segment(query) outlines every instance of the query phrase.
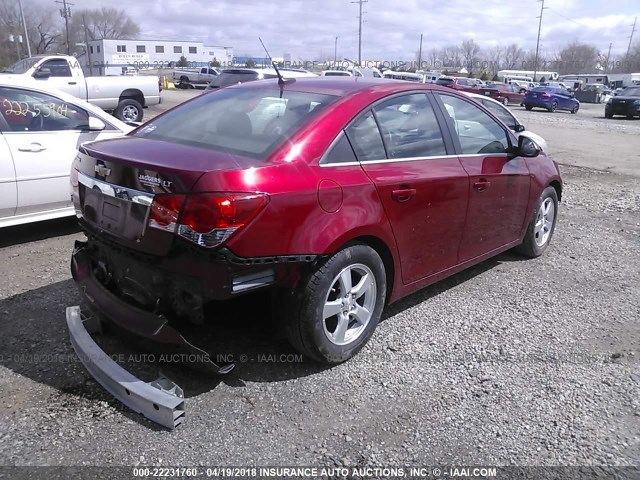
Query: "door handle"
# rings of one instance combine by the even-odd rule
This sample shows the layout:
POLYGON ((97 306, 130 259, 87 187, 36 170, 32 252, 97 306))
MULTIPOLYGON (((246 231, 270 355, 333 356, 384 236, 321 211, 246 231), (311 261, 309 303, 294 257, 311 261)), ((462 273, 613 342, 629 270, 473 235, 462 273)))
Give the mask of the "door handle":
POLYGON ((392 190, 391 195, 392 199, 400 203, 403 203, 408 201, 414 197, 416 193, 416 189, 407 188, 409 189, 402 189, 392 190))
POLYGON ((75 85, 78 83, 74 81, 75 82, 68 82, 69 85, 75 85))
POLYGON ((482 192, 486 190, 490 187, 491 183, 485 179, 479 179, 481 180, 475 182, 473 185, 474 190, 478 192, 482 192))
POLYGON ((47 149, 45 147, 38 143, 32 143, 32 144, 25 146, 18 147, 18 150, 22 152, 34 152, 36 153, 47 149))

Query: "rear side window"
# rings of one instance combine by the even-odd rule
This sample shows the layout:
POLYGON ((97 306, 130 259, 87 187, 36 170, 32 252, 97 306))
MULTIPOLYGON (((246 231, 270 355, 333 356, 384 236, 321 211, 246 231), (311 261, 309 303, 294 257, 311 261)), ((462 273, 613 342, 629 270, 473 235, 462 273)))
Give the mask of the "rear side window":
POLYGON ((320 164, 336 164, 357 162, 357 159, 353 150, 344 132, 342 132, 332 146, 321 160, 320 164))
POLYGON ((359 161, 371 161, 385 159, 387 158, 383 142, 376 122, 372 112, 370 111, 358 118, 347 128, 346 133, 359 161))
POLYGON ((446 155, 446 149, 438 122, 431 105, 424 94, 412 94, 399 96, 382 103, 375 107, 374 111, 382 132, 387 149, 388 158, 393 159, 446 155))
POLYGON ((268 85, 258 88, 230 88, 206 95, 202 95, 149 122, 134 134, 135 136, 227 152, 264 160, 274 148, 280 145, 302 125, 337 99, 336 96, 283 90, 282 95, 276 83, 268 82, 260 82, 268 85))

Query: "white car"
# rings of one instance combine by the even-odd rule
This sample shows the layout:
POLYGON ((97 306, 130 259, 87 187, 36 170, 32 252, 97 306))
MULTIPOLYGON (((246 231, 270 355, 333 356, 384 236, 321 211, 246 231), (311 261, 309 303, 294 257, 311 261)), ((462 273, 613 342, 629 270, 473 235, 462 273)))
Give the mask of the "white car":
POLYGON ((21 80, 2 78, 0 82, 0 228, 32 222, 70 216, 75 214, 70 195, 70 170, 78 148, 82 143, 121 136, 133 130, 134 126, 121 122, 98 107, 58 90, 43 86, 26 85, 21 80))
POLYGON ((517 136, 523 135, 533 140, 548 156, 549 152, 547 143, 542 137, 526 129, 522 123, 514 116, 511 110, 498 101, 489 97, 468 92, 462 92, 466 95, 472 98, 483 105, 493 113, 509 127, 517 136))

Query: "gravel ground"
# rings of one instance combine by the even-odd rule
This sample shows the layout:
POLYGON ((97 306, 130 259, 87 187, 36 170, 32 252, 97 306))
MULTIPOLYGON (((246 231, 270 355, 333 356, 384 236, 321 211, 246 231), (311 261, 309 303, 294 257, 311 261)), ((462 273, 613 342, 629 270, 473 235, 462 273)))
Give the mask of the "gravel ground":
POLYGON ((640 199, 637 132, 640 122, 616 121, 627 128, 605 128, 593 108, 576 115, 527 117, 531 129, 543 135, 552 130, 585 145, 586 154, 565 151, 559 141, 549 141, 563 167, 566 189, 555 236, 544 257, 529 261, 508 252, 390 306, 369 345, 353 361, 328 369, 298 359, 273 327, 262 298, 226 304, 202 331, 186 332, 219 351, 245 358, 229 376, 214 379, 174 365, 141 362, 137 347, 107 337, 99 342, 111 354, 126 354, 124 366, 149 381, 161 369, 186 390, 187 421, 169 433, 123 407, 95 382, 76 359, 68 339, 63 310, 79 301, 67 268, 73 241, 82 237, 72 220, 4 230, 0 239, 0 445, 0 465, 306 465, 462 464, 507 465, 638 465, 640 457, 640 199), (634 175, 570 166, 575 163, 592 164, 599 161, 591 151, 601 148, 601 138, 635 152, 633 158, 620 158, 620 164, 636 166, 634 175))

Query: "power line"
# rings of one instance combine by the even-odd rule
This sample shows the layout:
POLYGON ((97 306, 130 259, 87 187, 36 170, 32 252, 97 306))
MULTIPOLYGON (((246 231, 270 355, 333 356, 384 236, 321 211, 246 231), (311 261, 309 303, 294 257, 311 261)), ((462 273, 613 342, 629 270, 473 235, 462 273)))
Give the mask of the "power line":
POLYGON ((350 2, 355 4, 355 3, 359 4, 359 21, 358 44, 358 65, 361 65, 361 56, 362 36, 362 25, 363 21, 362 19, 363 13, 362 8, 364 3, 368 3, 368 0, 358 0, 350 2))

